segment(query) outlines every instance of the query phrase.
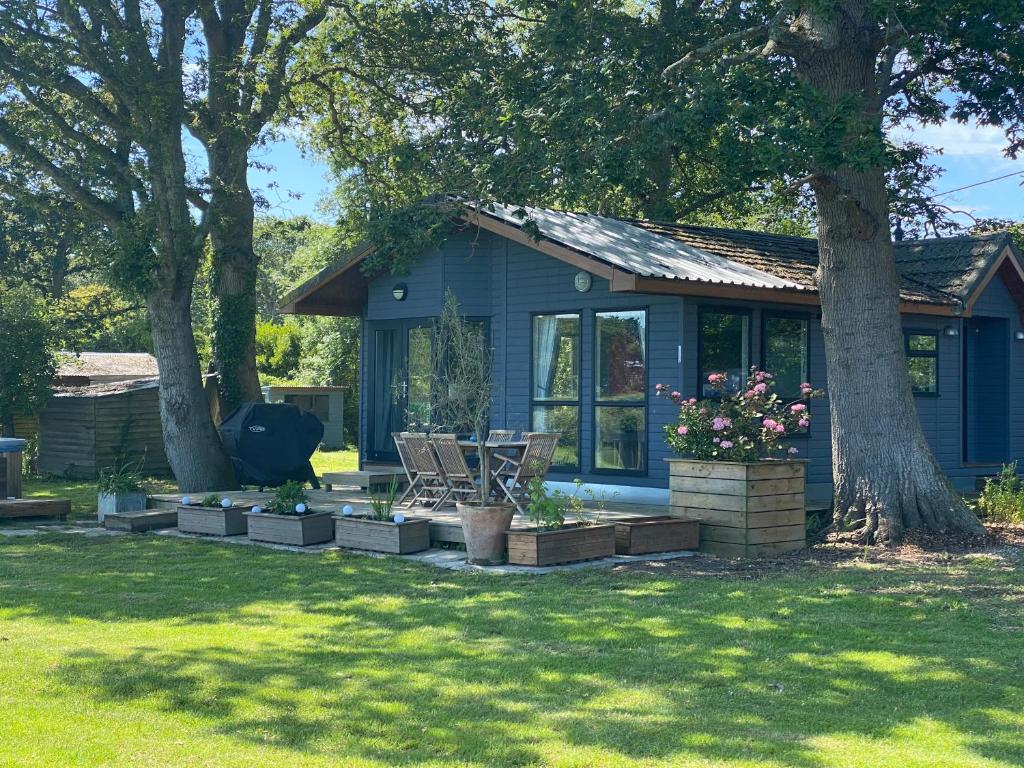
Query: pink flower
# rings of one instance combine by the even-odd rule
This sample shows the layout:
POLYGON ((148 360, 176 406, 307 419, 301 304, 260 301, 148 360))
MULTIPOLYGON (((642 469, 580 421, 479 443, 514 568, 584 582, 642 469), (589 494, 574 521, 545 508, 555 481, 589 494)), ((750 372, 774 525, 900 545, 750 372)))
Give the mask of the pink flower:
POLYGON ((796 403, 791 406, 791 412, 798 413, 807 409, 806 404, 802 403, 796 403))
POLYGON ((806 395, 810 393, 813 389, 810 384, 805 382, 800 385, 801 394, 806 395))
POLYGON ((752 389, 746 391, 744 397, 748 399, 754 398, 756 394, 756 392, 752 389))
POLYGON ((787 452, 791 455, 795 455, 799 453, 799 450, 795 447, 790 447, 787 452))
POLYGON ((732 422, 730 418, 715 417, 712 422, 712 429, 716 431, 721 431, 731 426, 732 422))
POLYGON ((763 383, 758 383, 753 387, 753 391, 760 394, 766 392, 767 388, 767 384, 763 383))
POLYGON ((765 418, 762 423, 764 427, 770 430, 774 430, 777 425, 778 427, 778 423, 773 419, 769 418, 765 418))
POLYGON ((734 444, 728 440, 722 440, 719 444, 721 448, 726 449, 732 448, 734 444))
POLYGON ((677 398, 680 397, 680 393, 678 391, 674 391, 669 395, 673 398, 677 398))
POLYGON ((688 427, 684 425, 680 425, 676 430, 678 435, 686 435, 688 432, 688 427))
POLYGON ((655 385, 655 387, 656 391, 660 392, 664 387, 664 385, 660 383, 659 383, 655 385))
POLYGON ((697 398, 695 397, 691 397, 688 402, 692 405, 697 403, 697 398))
POLYGON ((765 372, 761 371, 757 371, 755 375, 755 378, 757 382, 762 382, 765 380, 766 376, 765 372))
POLYGON ((714 384, 719 382, 724 379, 724 375, 717 373, 713 373, 708 375, 707 379, 709 383, 714 384))
POLYGON ((804 418, 805 419, 800 419, 798 422, 798 426, 802 428, 806 428, 809 426, 810 422, 808 419, 804 418))

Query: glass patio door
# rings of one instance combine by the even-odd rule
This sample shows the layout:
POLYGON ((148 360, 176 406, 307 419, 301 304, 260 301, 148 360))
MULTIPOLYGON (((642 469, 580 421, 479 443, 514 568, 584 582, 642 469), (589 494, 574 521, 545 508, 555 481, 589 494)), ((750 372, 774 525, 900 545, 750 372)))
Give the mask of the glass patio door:
POLYGON ((368 461, 397 463, 399 459, 392 437, 392 432, 425 430, 430 424, 431 413, 430 390, 432 355, 432 331, 430 325, 422 321, 397 321, 374 324, 371 339, 370 379, 368 383, 368 461))

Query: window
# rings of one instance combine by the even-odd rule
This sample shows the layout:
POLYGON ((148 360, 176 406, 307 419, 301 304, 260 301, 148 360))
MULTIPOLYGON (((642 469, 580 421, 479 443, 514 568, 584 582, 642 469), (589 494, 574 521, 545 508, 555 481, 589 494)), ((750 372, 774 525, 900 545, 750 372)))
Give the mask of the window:
POLYGON ((938 394, 937 368, 938 356, 938 334, 933 332, 905 332, 905 347, 912 390, 915 394, 934 395, 938 394))
POLYGON ((700 376, 698 390, 704 398, 713 396, 715 391, 708 383, 707 378, 710 373, 725 373, 727 378, 727 390, 738 391, 746 382, 750 367, 750 319, 749 314, 715 310, 700 311, 699 320, 699 366, 700 376))
POLYGON ((313 413, 321 421, 326 423, 330 421, 330 400, 328 395, 318 394, 286 394, 283 402, 293 404, 303 410, 313 413))
POLYGON ((763 318, 762 338, 763 350, 762 362, 763 368, 774 376, 776 391, 781 398, 794 399, 801 397, 800 384, 809 381, 808 364, 808 322, 806 318, 765 314, 763 318))
POLYGON ((596 470, 642 473, 646 472, 646 398, 647 386, 646 363, 646 328, 647 314, 645 310, 596 312, 595 353, 594 466, 596 470))
POLYGON ((579 438, 580 392, 580 314, 547 314, 534 316, 532 331, 531 422, 533 430, 561 433, 553 461, 553 467, 565 469, 578 469, 580 464, 579 438))

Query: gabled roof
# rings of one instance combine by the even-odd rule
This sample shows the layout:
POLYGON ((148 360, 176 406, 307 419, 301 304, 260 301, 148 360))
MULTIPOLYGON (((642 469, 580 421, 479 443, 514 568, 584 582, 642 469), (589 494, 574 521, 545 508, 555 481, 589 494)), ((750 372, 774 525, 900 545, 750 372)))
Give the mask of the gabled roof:
MULTIPOLYGON (((818 253, 815 239, 731 229, 616 219, 598 215, 502 205, 487 205, 465 211, 459 218, 608 279, 613 291, 689 294, 816 305, 818 253)), ((945 314, 967 314, 982 289, 997 272, 1003 275, 1024 309, 1024 270, 1008 233, 998 232, 982 235, 895 242, 894 252, 901 279, 901 296, 903 311, 945 314)), ((348 314, 365 294, 366 277, 351 272, 373 248, 366 246, 289 293, 282 306, 283 311, 304 314, 348 314), (346 312, 337 311, 344 302, 346 312)))

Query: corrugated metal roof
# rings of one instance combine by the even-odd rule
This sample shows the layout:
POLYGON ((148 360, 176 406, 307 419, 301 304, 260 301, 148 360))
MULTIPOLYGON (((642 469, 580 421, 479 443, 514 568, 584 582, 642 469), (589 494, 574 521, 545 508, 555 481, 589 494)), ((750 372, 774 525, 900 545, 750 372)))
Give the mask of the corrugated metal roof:
MULTIPOLYGON (((703 227, 636 220, 628 221, 607 217, 534 208, 496 205, 480 210, 517 227, 530 220, 547 239, 640 276, 775 289, 817 291, 818 248, 816 239, 723 228, 703 227)), ((971 291, 1009 242, 1009 236, 1003 231, 988 234, 896 242, 893 249, 901 279, 901 299, 910 302, 949 304, 966 301, 971 291)))
POLYGON ((685 242, 639 226, 632 222, 596 215, 563 212, 537 208, 494 205, 481 208, 481 212, 520 227, 527 219, 536 225, 540 233, 547 239, 639 276, 774 289, 813 290, 813 286, 803 284, 691 245, 685 242), (525 216, 515 214, 524 210, 525 216))

